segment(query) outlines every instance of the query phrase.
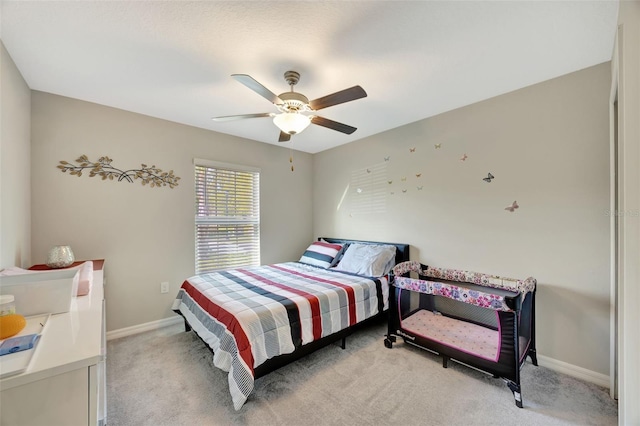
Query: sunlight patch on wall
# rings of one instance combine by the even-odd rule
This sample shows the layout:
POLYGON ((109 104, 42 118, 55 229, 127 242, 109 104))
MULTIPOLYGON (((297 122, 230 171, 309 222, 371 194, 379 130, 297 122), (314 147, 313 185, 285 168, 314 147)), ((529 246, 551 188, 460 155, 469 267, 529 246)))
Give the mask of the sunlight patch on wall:
POLYGON ((350 211, 351 216, 360 215, 386 213, 387 162, 384 162, 361 169, 352 171, 350 184, 348 188, 348 192, 350 211))
POLYGON ((339 211, 349 191, 350 186, 348 185, 347 185, 337 206, 336 210, 339 211))

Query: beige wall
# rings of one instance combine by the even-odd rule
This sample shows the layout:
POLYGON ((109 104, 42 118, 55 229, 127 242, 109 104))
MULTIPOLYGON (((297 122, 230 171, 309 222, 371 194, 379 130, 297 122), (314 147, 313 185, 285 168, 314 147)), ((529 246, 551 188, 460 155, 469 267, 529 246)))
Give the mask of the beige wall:
POLYGON ((297 260, 312 238, 312 164, 311 155, 299 152, 295 154, 296 172, 290 170, 288 149, 229 136, 77 100, 34 91, 32 95, 32 207, 33 261, 44 262, 50 246, 69 243, 78 259, 106 258, 107 329, 112 330, 140 324, 172 316, 170 306, 183 280, 194 273, 194 190, 193 157, 258 167, 261 171, 261 263, 297 260), (101 156, 111 157, 113 166, 122 169, 139 168, 140 164, 155 165, 165 171, 172 170, 181 179, 177 188, 151 188, 138 182, 101 181, 99 177, 72 176, 57 169, 60 160, 72 161, 84 153, 94 162, 101 156), (163 280, 170 282, 170 293, 160 294, 160 284, 163 280))
POLYGON ((28 266, 31 260, 30 197, 31 186, 30 181, 30 90, 1 41, 0 42, 0 205, 0 268, 12 266, 28 266))
POLYGON ((537 308, 538 353, 542 356, 581 367, 605 378, 609 373, 609 219, 607 215, 609 191, 608 101, 610 84, 610 64, 606 63, 402 127, 314 155, 314 234, 407 243, 412 244, 412 258, 429 265, 459 268, 522 278, 533 275, 538 281, 537 308), (373 176, 378 168, 387 166, 386 176, 374 188, 384 192, 382 213, 357 214, 357 204, 367 191, 358 194, 355 187, 349 187, 352 171, 365 170, 362 176, 373 176), (514 214, 503 209, 515 200, 521 205, 514 214), (489 171, 496 177, 490 184, 483 181, 489 171), (465 153, 469 156, 464 162, 459 159, 465 153))
POLYGON ((619 328, 618 332, 619 390, 620 399, 619 410, 619 425, 640 425, 640 337, 638 326, 640 322, 640 310, 638 306, 640 299, 640 218, 638 214, 640 210, 640 24, 640 1, 620 1, 619 24, 617 45, 618 65, 619 149, 621 156, 619 163, 619 181, 621 208, 622 213, 619 217, 622 233, 620 259, 621 263, 619 287, 619 328))

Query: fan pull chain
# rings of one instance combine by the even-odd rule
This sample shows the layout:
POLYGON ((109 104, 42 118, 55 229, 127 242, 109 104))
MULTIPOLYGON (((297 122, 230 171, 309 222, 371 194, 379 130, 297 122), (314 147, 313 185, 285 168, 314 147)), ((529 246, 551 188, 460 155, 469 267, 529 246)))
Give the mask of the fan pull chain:
POLYGON ((290 147, 290 158, 289 160, 291 164, 291 170, 293 173, 294 169, 293 162, 293 157, 292 150, 290 147))

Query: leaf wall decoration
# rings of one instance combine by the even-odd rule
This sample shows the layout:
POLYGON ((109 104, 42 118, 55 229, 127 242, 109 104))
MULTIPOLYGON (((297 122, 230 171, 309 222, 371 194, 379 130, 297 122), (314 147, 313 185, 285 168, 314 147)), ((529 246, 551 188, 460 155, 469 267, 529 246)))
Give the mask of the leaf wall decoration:
POLYGON ((154 165, 150 166, 142 164, 140 169, 121 170, 111 165, 112 159, 106 156, 100 157, 97 162, 91 162, 86 155, 82 155, 75 160, 76 165, 63 160, 57 167, 63 172, 69 172, 70 175, 81 176, 84 169, 89 169, 89 177, 100 176, 102 180, 109 180, 126 181, 132 183, 137 179, 141 180, 142 186, 158 187, 169 186, 171 189, 178 185, 179 177, 174 175, 173 170, 165 173, 154 165))

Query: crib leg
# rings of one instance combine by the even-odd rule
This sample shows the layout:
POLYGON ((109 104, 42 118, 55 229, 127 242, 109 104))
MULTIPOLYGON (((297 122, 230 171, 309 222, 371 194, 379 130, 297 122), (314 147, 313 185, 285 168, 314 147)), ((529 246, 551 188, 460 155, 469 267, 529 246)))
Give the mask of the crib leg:
POLYGON ((443 356, 443 368, 448 368, 448 362, 450 358, 446 356, 443 356))
POLYGON ((534 366, 538 366, 537 355, 537 354, 535 349, 530 349, 528 353, 528 354, 530 357, 534 366))
POLYGON ((341 343, 341 349, 343 349, 343 351, 346 347, 346 337, 343 337, 341 343))
POLYGON ((515 402, 517 407, 522 408, 523 408, 523 406, 521 394, 520 389, 521 391, 520 385, 510 381, 508 381, 507 384, 509 388, 512 392, 514 396, 515 402))
POLYGON ((185 332, 187 332, 191 331, 191 327, 187 321, 186 318, 184 320, 185 332))

